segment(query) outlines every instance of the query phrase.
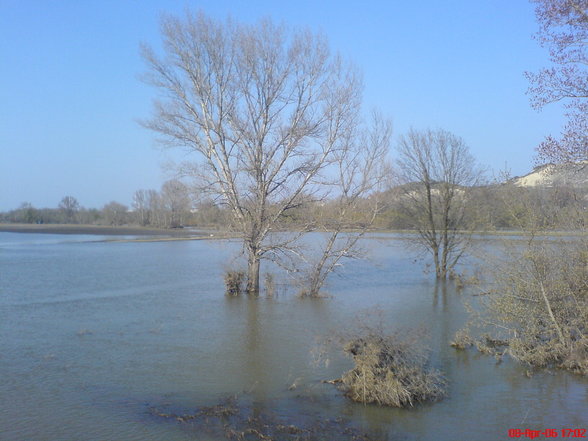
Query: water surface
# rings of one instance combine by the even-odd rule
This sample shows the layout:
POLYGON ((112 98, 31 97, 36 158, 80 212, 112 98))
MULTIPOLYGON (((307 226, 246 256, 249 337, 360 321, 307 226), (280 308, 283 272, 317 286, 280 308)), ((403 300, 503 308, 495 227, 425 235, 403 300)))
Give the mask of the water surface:
MULTIPOLYGON (((383 439, 430 440, 481 440, 508 439, 507 429, 586 428, 588 411, 587 380, 561 372, 524 376, 525 369, 509 361, 497 365, 494 359, 471 352, 456 352, 447 344, 467 319, 462 300, 471 296, 474 290, 456 291, 452 285, 440 286, 424 270, 418 255, 396 235, 381 235, 365 242, 372 252, 370 261, 352 261, 327 287, 333 298, 318 300, 301 300, 279 288, 275 299, 225 298, 221 279, 225 269, 236 264, 233 259, 240 246, 236 242, 190 241, 125 243, 100 241, 97 236, 70 236, 0 233, 0 437, 3 441, 42 440, 207 440, 205 436, 177 423, 155 418, 149 413, 150 406, 184 410, 217 403, 220 398, 246 391, 257 404, 289 419, 308 414, 316 418, 347 417, 357 428, 379 432, 383 439), (333 352, 328 366, 314 366, 311 353, 319 338, 349 329, 359 312, 377 310, 387 327, 425 330, 432 350, 432 364, 446 373, 450 394, 442 402, 409 410, 387 409, 350 403, 331 385, 321 384, 319 380, 335 378, 352 365, 348 359, 333 352)), ((485 240, 485 247, 499 246, 485 240)))

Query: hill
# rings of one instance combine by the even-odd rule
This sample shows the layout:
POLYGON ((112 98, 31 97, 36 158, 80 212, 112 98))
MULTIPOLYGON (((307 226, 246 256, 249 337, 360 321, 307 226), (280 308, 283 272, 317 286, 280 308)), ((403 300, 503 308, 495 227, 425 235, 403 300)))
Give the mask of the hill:
POLYGON ((519 187, 552 187, 557 186, 581 188, 588 187, 588 160, 583 162, 574 164, 548 164, 536 167, 532 172, 521 177, 515 177, 509 183, 519 187))

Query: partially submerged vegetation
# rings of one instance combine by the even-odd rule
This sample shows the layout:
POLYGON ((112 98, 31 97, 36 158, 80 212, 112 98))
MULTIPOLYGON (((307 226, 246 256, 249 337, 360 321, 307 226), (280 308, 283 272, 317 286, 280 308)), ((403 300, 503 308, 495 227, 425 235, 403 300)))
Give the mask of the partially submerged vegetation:
MULTIPOLYGON (((239 270, 229 270, 225 272, 224 278, 226 295, 234 297, 248 293, 246 286, 246 272, 239 270)), ((264 276, 264 292, 267 298, 274 297, 276 294, 276 284, 272 273, 267 272, 264 276)))
POLYGON ((245 274, 243 271, 231 270, 226 272, 224 278, 226 290, 226 295, 231 296, 238 296, 244 292, 245 284, 245 274))
POLYGON ((312 413, 306 418, 302 416, 292 417, 286 416, 250 401, 247 396, 231 396, 210 407, 202 407, 188 412, 178 413, 167 410, 163 408, 150 407, 149 412, 152 416, 184 425, 187 429, 199 434, 205 434, 215 438, 236 441, 317 441, 328 440, 351 441, 372 441, 386 439, 369 434, 354 428, 349 421, 341 417, 330 419, 319 418, 312 413))
POLYGON ((378 313, 369 312, 366 318, 357 319, 352 331, 323 340, 314 352, 316 361, 327 365, 329 361, 328 356, 332 349, 342 350, 354 360, 354 367, 339 378, 324 382, 337 385, 347 397, 356 402, 384 406, 407 408, 423 403, 438 401, 445 396, 447 383, 442 373, 430 365, 429 350, 423 342, 424 338, 423 332, 415 329, 405 333, 395 332, 385 332, 382 321, 378 319, 378 313), (370 326, 375 321, 380 322, 375 326, 370 326), (363 324, 367 317, 367 325, 363 324))
POLYGON ((404 340, 397 335, 384 335, 380 333, 371 333, 363 337, 356 338, 348 342, 344 347, 345 352, 352 356, 355 364, 354 368, 344 374, 341 379, 341 387, 347 396, 354 401, 396 407, 411 407, 418 403, 439 401, 445 394, 445 381, 439 371, 428 366, 428 359, 426 351, 421 345, 414 341, 404 340))
POLYGON ((472 325, 490 331, 478 339, 472 339, 467 330, 460 331, 452 345, 459 349, 474 345, 481 351, 500 357, 507 354, 513 358, 533 368, 561 368, 588 376, 588 242, 578 239, 570 243, 556 242, 531 243, 525 250, 514 252, 498 269, 492 290, 483 297, 481 310, 473 314, 472 325))

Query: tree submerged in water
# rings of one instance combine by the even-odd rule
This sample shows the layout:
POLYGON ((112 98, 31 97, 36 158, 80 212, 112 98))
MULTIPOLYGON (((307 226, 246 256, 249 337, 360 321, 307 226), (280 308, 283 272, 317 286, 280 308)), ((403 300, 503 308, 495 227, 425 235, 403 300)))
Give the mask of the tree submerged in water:
MULTIPOLYGON (((152 118, 144 122, 145 126, 161 135, 161 140, 166 146, 183 148, 189 153, 188 160, 179 166, 178 173, 192 178, 201 192, 210 195, 230 210, 234 227, 242 236, 247 261, 247 293, 260 295, 260 263, 262 259, 278 260, 294 252, 291 235, 272 234, 280 229, 280 222, 286 215, 302 205, 325 197, 325 170, 342 157, 353 159, 355 155, 345 155, 367 138, 361 136, 368 131, 360 117, 362 81, 355 68, 330 52, 325 38, 307 31, 294 31, 266 20, 254 25, 215 20, 204 15, 187 13, 183 18, 167 16, 162 21, 164 55, 160 57, 148 47, 143 47, 143 56, 150 70, 144 79, 161 92, 152 118)), ((312 226, 304 225, 298 228, 303 232, 312 226)), ((365 143, 360 146, 370 151, 369 144, 365 143)))
POLYGON ((470 244, 473 226, 466 223, 468 213, 472 211, 472 201, 471 188, 480 185, 483 179, 483 172, 477 164, 464 140, 457 136, 444 130, 430 130, 419 131, 411 128, 408 134, 400 138, 398 146, 398 160, 401 196, 399 204, 405 216, 412 221, 417 233, 411 241, 432 256, 437 279, 446 279, 452 272, 470 244))

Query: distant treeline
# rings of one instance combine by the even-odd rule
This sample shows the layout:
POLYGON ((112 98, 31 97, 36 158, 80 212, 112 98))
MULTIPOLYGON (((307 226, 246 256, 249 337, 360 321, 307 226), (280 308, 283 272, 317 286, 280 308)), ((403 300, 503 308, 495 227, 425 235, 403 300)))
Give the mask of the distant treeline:
MULTIPOLYGON (((160 190, 139 190, 135 192, 131 207, 114 201, 99 209, 82 207, 73 196, 65 196, 56 208, 37 208, 26 202, 17 208, 0 214, 0 223, 111 225, 136 225, 163 228, 175 228, 183 226, 195 226, 227 229, 231 227, 231 214, 226 207, 211 200, 199 200, 195 198, 192 190, 182 182, 174 180, 165 183, 160 190)), ((587 221, 588 190, 569 187, 517 187, 510 184, 502 184, 463 189, 463 197, 468 199, 465 227, 476 230, 526 230, 533 228, 548 230, 562 230, 582 228, 587 221), (575 225, 570 225, 570 219, 574 219, 575 225)), ((419 227, 403 208, 403 198, 407 188, 395 187, 380 195, 382 207, 373 225, 377 229, 392 229, 411 230, 419 227)), ((300 228, 314 223, 328 226, 330 217, 336 218, 335 208, 329 200, 315 201, 308 200, 288 212, 280 222, 283 229, 300 228)), ((350 213, 347 220, 350 229, 361 226, 354 217, 354 213, 350 213)))
MULTIPOLYGON (((467 209, 465 213, 464 228, 471 230, 530 230, 534 229, 553 230, 574 230, 583 227, 587 221, 588 189, 563 186, 554 186, 520 187, 510 184, 490 185, 464 189, 464 195, 467 199, 467 209)), ((392 189, 387 200, 386 208, 377 219, 377 227, 392 229, 414 229, 414 220, 408 217, 402 208, 401 198, 399 189, 392 189)))

